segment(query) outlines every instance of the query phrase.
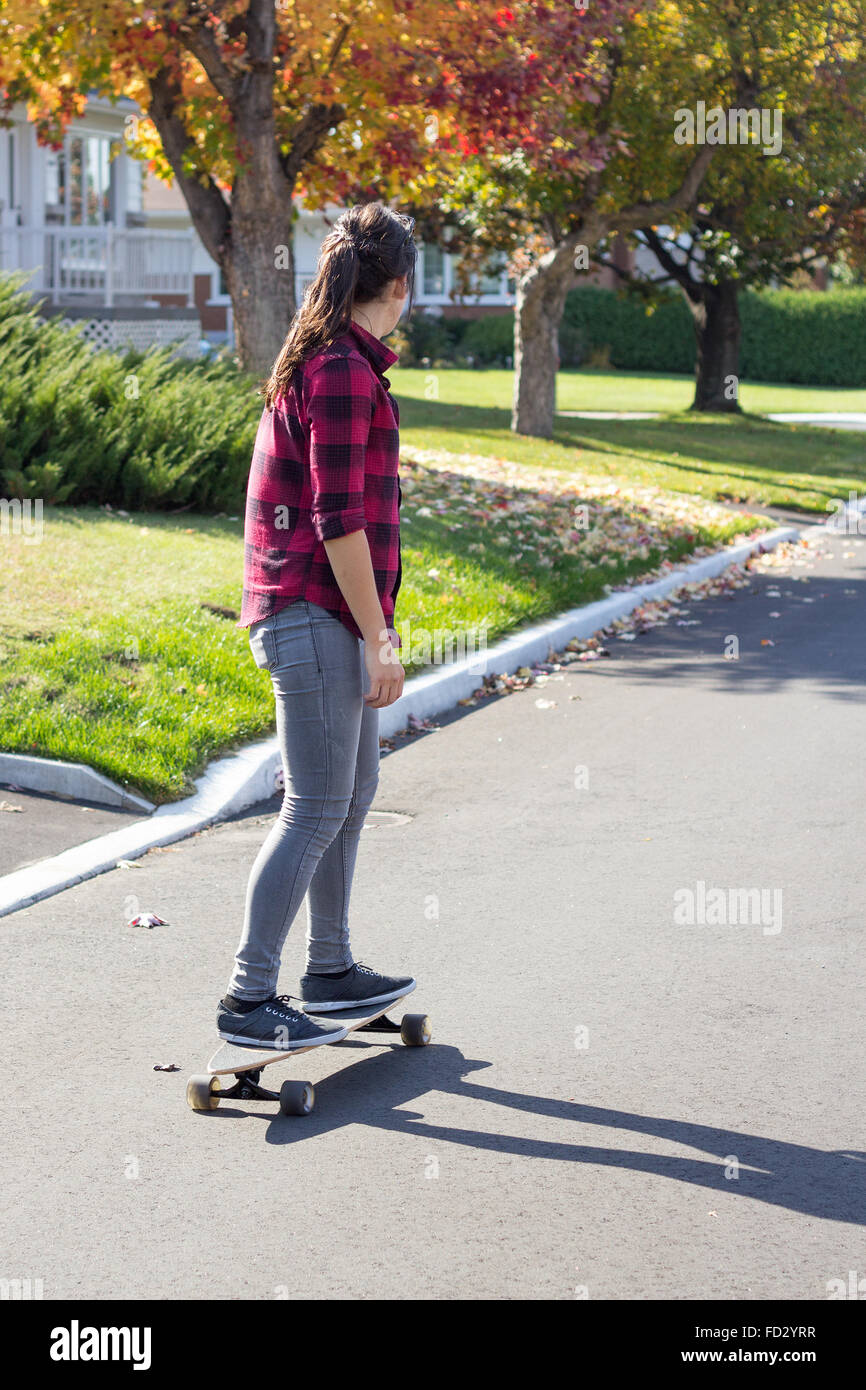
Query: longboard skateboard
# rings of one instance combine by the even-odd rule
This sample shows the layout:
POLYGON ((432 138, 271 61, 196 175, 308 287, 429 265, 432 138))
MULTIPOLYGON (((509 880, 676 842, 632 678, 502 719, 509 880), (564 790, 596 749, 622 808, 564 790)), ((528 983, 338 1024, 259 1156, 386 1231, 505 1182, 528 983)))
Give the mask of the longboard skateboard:
MULTIPOLYGON (((208 1062, 207 1074, 191 1075, 186 1090, 187 1102, 194 1111, 216 1110, 221 1100, 234 1098, 278 1101, 280 1110, 284 1115, 307 1115, 314 1109, 315 1091, 311 1082, 287 1079, 277 1093, 258 1084, 261 1072, 265 1067, 323 1046, 335 1046, 339 1043, 315 1044, 280 1052, 255 1046, 224 1042, 208 1062), (235 1075, 235 1084, 225 1091, 220 1087, 219 1076, 235 1075)), ((318 1013, 310 1009, 310 1016, 346 1025, 349 1033, 360 1030, 387 1033, 399 1033, 406 1046, 425 1046, 431 1041, 432 1031, 429 1018, 423 1014, 404 1014, 399 1024, 386 1016, 405 998, 405 994, 384 1004, 318 1013)))

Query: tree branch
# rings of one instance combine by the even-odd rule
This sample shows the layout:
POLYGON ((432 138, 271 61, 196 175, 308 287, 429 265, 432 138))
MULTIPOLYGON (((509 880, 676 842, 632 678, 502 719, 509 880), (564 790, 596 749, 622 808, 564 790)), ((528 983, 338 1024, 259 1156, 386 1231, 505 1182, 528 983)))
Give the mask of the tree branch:
POLYGON ((660 286, 672 282, 673 277, 669 276, 660 277, 649 280, 638 279, 635 275, 633 270, 628 270, 616 265, 613 261, 605 257, 592 258, 591 265, 595 267, 599 267, 611 270, 622 280, 628 284, 639 288, 660 286))
POLYGON ((675 261, 662 240, 651 227, 644 227, 641 231, 646 240, 647 244, 661 266, 683 289, 689 298, 697 302, 699 295, 699 285, 689 273, 688 264, 682 265, 675 261))
POLYGON ((187 12, 187 21, 179 25, 184 45, 200 63, 212 85, 233 113, 238 99, 238 82, 221 55, 212 29, 193 21, 201 11, 201 6, 194 2, 189 5, 187 12))
POLYGON ((208 172, 204 183, 185 171, 185 157, 190 149, 195 150, 194 142, 179 113, 182 106, 182 95, 178 79, 165 67, 150 79, 150 108, 148 113, 159 133, 163 149, 186 200, 195 226, 208 252, 218 264, 222 264, 224 247, 229 235, 231 218, 226 200, 208 172))
POLYGON ((608 222, 608 231, 626 232, 664 223, 669 215, 687 208, 694 200, 715 152, 715 146, 704 145, 688 170, 678 190, 670 197, 643 204, 634 204, 617 213, 609 214, 606 218, 598 217, 599 223, 608 222))
POLYGON ((346 109, 343 105, 318 103, 309 107, 291 135, 291 147, 288 153, 280 156, 280 163, 285 176, 294 187, 300 171, 317 150, 328 130, 346 117, 346 109))

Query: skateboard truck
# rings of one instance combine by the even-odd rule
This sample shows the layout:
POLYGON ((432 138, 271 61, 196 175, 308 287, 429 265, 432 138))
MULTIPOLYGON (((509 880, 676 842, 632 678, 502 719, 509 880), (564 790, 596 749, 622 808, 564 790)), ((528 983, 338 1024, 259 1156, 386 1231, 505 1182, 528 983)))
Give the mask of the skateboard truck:
MULTIPOLYGON (((258 1084, 262 1069, 235 1073, 235 1084, 230 1088, 220 1092, 221 1098, 226 1099, 234 1098, 246 1100, 280 1100, 280 1094, 258 1084)), ((370 1031, 382 1033, 401 1033, 401 1025, 385 1015, 364 1024, 355 1031, 370 1031)))
POLYGON ((385 1033, 401 1033, 402 1029, 401 1024, 396 1022, 384 1014, 382 1016, 362 1025, 355 1031, 369 1031, 385 1033))
POLYGON ((234 1098, 246 1100, 280 1100, 280 1094, 258 1084, 262 1068, 257 1070, 235 1073, 235 1083, 231 1088, 219 1091, 222 1099, 234 1098))

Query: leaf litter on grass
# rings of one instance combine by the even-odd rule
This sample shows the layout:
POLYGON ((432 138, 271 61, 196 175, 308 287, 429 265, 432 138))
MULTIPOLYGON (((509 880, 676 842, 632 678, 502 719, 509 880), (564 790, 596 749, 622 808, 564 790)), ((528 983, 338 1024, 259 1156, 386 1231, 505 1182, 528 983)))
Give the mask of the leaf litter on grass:
MULTIPOLYGON (((695 559, 712 552, 722 543, 734 543, 771 525, 767 518, 740 513, 691 494, 667 492, 657 487, 630 485, 575 472, 563 473, 476 454, 414 448, 401 451, 402 522, 411 527, 414 518, 441 517, 449 531, 464 530, 478 535, 466 547, 469 553, 483 555, 494 547, 509 547, 509 558, 519 573, 540 566, 551 570, 566 556, 587 566, 647 560, 685 541, 695 559), (708 544, 694 545, 702 535, 750 522, 754 525, 708 544)), ((672 569, 674 561, 665 560, 641 578, 659 577, 672 569)))

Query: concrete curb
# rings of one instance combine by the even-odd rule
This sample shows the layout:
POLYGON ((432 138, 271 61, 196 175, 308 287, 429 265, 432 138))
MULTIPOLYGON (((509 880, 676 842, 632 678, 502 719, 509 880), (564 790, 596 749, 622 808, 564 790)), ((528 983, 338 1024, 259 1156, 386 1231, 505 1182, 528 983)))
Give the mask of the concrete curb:
MULTIPOLYGON (((281 763, 277 737, 250 746, 213 764, 196 782, 196 794, 183 801, 162 806, 146 819, 69 849, 53 857, 0 878, 0 918, 117 866, 117 860, 138 858, 151 849, 177 841, 273 795, 281 763)), ((646 602, 661 597, 684 584, 704 580, 762 550, 770 550, 783 541, 798 539, 805 528, 784 527, 774 529, 677 569, 654 581, 624 590, 518 632, 489 649, 409 681, 400 700, 380 712, 380 735, 386 738, 407 727, 410 714, 421 720, 450 709, 478 687, 484 674, 514 672, 519 666, 546 659, 550 647, 560 648, 573 638, 587 637, 646 602)))
POLYGON ((154 804, 129 792, 120 785, 85 764, 57 761, 33 756, 0 752, 0 783, 12 783, 24 790, 47 792, 83 801, 90 801, 130 810, 150 812, 155 809, 154 804))

